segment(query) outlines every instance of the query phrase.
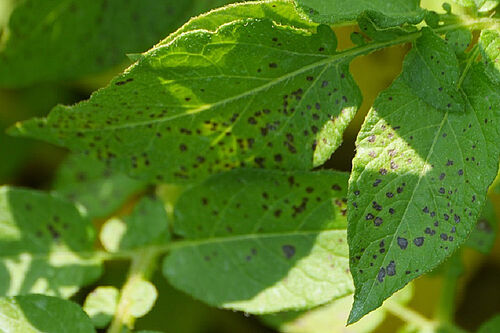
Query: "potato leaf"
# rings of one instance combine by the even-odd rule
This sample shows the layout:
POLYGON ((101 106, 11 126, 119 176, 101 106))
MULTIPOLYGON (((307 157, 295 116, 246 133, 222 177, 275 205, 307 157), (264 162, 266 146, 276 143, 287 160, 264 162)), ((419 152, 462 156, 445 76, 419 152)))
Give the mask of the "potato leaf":
MULTIPOLYGON (((461 92, 466 102, 464 112, 446 112, 436 109, 424 101, 413 87, 409 85, 404 72, 391 86, 378 97, 363 126, 357 140, 357 154, 354 160, 349 191, 349 217, 348 238, 350 246, 350 265, 356 288, 355 300, 349 321, 354 322, 382 304, 383 300, 412 280, 442 263, 452 252, 464 243, 475 226, 486 200, 487 190, 497 174, 500 149, 500 87, 487 78, 484 72, 485 64, 476 62, 474 53, 465 71, 461 92)), ((420 43, 424 42, 428 37, 424 35, 420 43)))
POLYGON ((242 169, 214 176, 202 184, 191 188, 179 199, 175 211, 174 231, 186 240, 177 243, 164 261, 163 273, 174 286, 211 305, 253 313, 265 313, 312 307, 352 293, 351 279, 348 268, 346 233, 346 198, 347 174, 336 172, 280 172, 242 169))
POLYGON ((336 52, 336 36, 328 26, 319 26, 315 33, 275 24, 268 20, 249 19, 224 25, 215 32, 197 30, 182 34, 170 43, 153 49, 123 75, 114 80, 110 86, 94 94, 90 100, 71 107, 56 107, 46 119, 34 119, 18 125, 12 132, 34 137, 91 154, 137 177, 153 181, 182 182, 202 179, 211 174, 242 166, 294 170, 305 170, 323 164, 341 143, 343 131, 354 116, 361 102, 360 92, 349 73, 349 63, 353 57, 368 50, 336 52))
POLYGON ((1 187, 0 195, 0 295, 13 295, 33 293, 40 293, 68 297, 75 293, 79 288, 96 280, 101 274, 100 261, 88 257, 92 253, 93 243, 95 238, 92 224, 70 203, 50 195, 28 190, 6 187, 1 187))
POLYGON ((90 319, 78 305, 70 301, 42 295, 28 295, 22 296, 0 298, 0 332, 15 333, 19 332, 28 333, 44 333, 48 332, 69 333, 95 333, 95 330, 90 319))
POLYGON ((340 0, 295 0, 299 8, 315 22, 330 24, 339 24, 356 20, 360 14, 370 11, 378 26, 385 28, 404 24, 405 23, 418 24, 424 17, 425 11, 420 8, 420 0, 372 0, 368 1, 362 0, 352 0, 348 1, 340 0))
POLYGON ((91 218, 103 218, 108 216, 118 209, 135 193, 145 188, 145 183, 131 178, 109 167, 95 159, 86 156, 82 154, 70 154, 68 158, 64 161, 57 173, 53 188, 56 193, 71 201, 75 202, 85 207, 87 216, 91 218))

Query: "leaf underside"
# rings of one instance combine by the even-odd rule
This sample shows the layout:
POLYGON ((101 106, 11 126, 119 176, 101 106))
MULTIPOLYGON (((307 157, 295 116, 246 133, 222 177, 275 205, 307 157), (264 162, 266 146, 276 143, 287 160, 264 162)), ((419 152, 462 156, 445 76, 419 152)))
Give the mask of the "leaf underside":
POLYGON ((347 174, 336 172, 284 172, 242 169, 214 176, 202 184, 191 188, 179 200, 175 212, 174 232, 185 238, 185 243, 173 249, 164 261, 163 273, 174 286, 211 305, 254 313, 265 313, 308 308, 348 294, 353 292, 348 266, 346 234, 346 200, 347 174))
POLYGON ((266 20, 249 19, 224 25, 216 32, 194 31, 183 34, 167 45, 153 49, 123 75, 114 80, 110 86, 94 94, 90 100, 71 107, 56 107, 46 119, 34 119, 18 125, 12 132, 38 138, 95 156, 134 176, 152 181, 185 182, 204 178, 208 175, 238 167, 258 167, 276 169, 308 170, 325 162, 341 143, 343 131, 353 117, 361 102, 360 92, 349 73, 350 53, 336 53, 336 36, 329 27, 319 25, 317 34, 276 25, 266 20))
POLYGON ((355 300, 349 322, 354 322, 380 305, 387 297, 410 281, 437 266, 466 240, 473 229, 485 203, 487 190, 497 174, 499 158, 500 122, 500 105, 499 86, 490 81, 485 74, 485 64, 473 62, 465 75, 461 89, 465 102, 465 111, 461 113, 439 111, 421 99, 405 80, 406 66, 401 76, 385 91, 378 97, 359 134, 357 141, 357 154, 354 160, 349 189, 349 218, 348 237, 350 248, 350 265, 356 288, 355 300))

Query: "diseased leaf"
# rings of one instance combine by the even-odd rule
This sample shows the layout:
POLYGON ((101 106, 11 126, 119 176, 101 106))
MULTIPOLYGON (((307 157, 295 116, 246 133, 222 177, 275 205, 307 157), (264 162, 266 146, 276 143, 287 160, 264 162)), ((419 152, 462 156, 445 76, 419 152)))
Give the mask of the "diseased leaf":
POLYGON ((103 226, 101 230, 100 237, 101 242, 106 249, 111 252, 117 252, 121 250, 128 250, 140 248, 140 247, 155 244, 163 244, 168 242, 170 237, 168 229, 168 218, 162 202, 153 197, 144 197, 136 206, 131 215, 122 219, 116 218, 107 221, 103 226))
POLYGON ((420 0, 352 0, 348 1, 340 0, 295 0, 299 8, 314 21, 321 23, 332 24, 337 24, 354 21, 357 19, 359 15, 366 12, 370 12, 377 22, 380 27, 392 27, 406 23, 417 24, 424 18, 425 12, 420 6, 420 0))
POLYGON ((395 39, 413 32, 417 32, 417 28, 415 26, 393 27, 382 27, 378 26, 376 21, 371 13, 362 13, 358 18, 358 24, 361 31, 366 35, 372 39, 378 41, 387 41, 395 39))
POLYGON ((256 2, 254 1, 245 3, 243 2, 231 4, 227 6, 213 10, 209 12, 193 18, 176 31, 160 42, 154 47, 159 47, 167 44, 171 42, 181 34, 192 31, 201 29, 214 32, 221 26, 231 22, 250 18, 261 19, 268 19, 280 25, 291 26, 296 28, 315 31, 318 24, 307 19, 298 13, 293 3, 288 0, 267 0, 256 2))
POLYGON ((79 154, 71 154, 62 165, 56 175, 55 183, 53 187, 55 192, 69 200, 73 201, 80 204, 86 208, 86 214, 91 218, 100 218, 107 217, 121 207, 131 195, 139 191, 145 187, 145 183, 131 178, 122 173, 116 171, 95 159, 79 154))
POLYGON ((95 0, 85 4, 76 0, 27 0, 7 3, 14 6, 0 44, 0 86, 25 86, 36 82, 77 78, 104 70, 127 60, 124 54, 145 51, 167 33, 173 31, 190 17, 210 9, 209 4, 222 5, 231 1, 182 0, 184 1, 130 0, 125 6, 121 0, 95 0))
POLYGON ((111 286, 106 287, 99 287, 89 294, 86 299, 83 308, 91 319, 94 326, 98 328, 105 328, 111 321, 115 313, 119 298, 119 290, 111 286))
POLYGON ((480 217, 478 221, 467 242, 467 246, 468 246, 484 254, 488 254, 494 246, 495 240, 497 233, 497 219, 495 214, 494 207, 491 200, 487 200, 486 204, 480 217))
POLYGON ((90 100, 71 107, 56 107, 46 119, 32 120, 19 125, 13 132, 34 137, 81 151, 85 151, 128 172, 134 176, 153 181, 180 182, 202 179, 211 174, 242 166, 294 170, 310 169, 325 162, 341 143, 343 131, 353 117, 361 102, 360 92, 349 73, 349 63, 353 57, 368 50, 336 52, 336 41, 334 32, 327 26, 319 26, 317 33, 276 25, 266 20, 249 19, 224 25, 215 33, 199 30, 183 34, 167 45, 153 49, 123 75, 114 80, 110 86, 94 94, 90 100))
POLYGON ((500 58, 500 32, 493 30, 483 30, 480 37, 482 42, 479 46, 482 56, 482 60, 486 67, 486 72, 490 79, 496 83, 496 84, 500 84, 500 61, 497 60, 500 58))
POLYGON ((464 28, 460 28, 455 30, 452 30, 446 33, 445 41, 454 51, 457 56, 458 57, 462 56, 466 56, 464 53, 469 46, 472 40, 472 32, 468 29, 464 28))
POLYGON ((495 333, 499 331, 500 329, 500 314, 497 314, 481 326, 477 333, 495 333))
POLYGON ((444 41, 429 28, 422 29, 422 36, 415 42, 412 50, 405 59, 402 77, 418 97, 428 104, 440 110, 458 112, 463 112, 465 107, 465 102, 460 91, 458 86, 461 72, 458 61, 453 48, 444 41))
POLYGON ((44 333, 48 332, 67 333, 95 333, 91 320, 79 306, 73 302, 53 297, 41 295, 27 295, 14 297, 0 298, 0 331, 7 333, 44 333))
POLYGON ((92 282, 100 276, 101 270, 100 262, 90 257, 95 237, 93 227, 89 220, 83 217, 75 207, 70 203, 50 195, 35 191, 5 187, 0 187, 0 295, 14 295, 32 293, 40 293, 68 297, 75 293, 79 288, 92 282))
MULTIPOLYGON (((349 295, 320 307, 307 311, 282 313, 266 315, 261 317, 263 321, 273 327, 277 328, 280 332, 293 333, 366 333, 374 331, 384 320, 387 314, 387 309, 383 306, 365 317, 353 325, 345 326, 349 313, 349 309, 353 301, 353 296, 349 295)), ((402 290, 397 292, 390 298, 390 302, 401 304, 405 304, 409 302, 413 296, 413 285, 411 284, 402 290)))
POLYGON ((436 109, 424 102, 408 84, 403 73, 392 86, 378 97, 359 134, 357 141, 357 154, 354 160, 349 189, 349 219, 348 238, 350 246, 350 265, 356 288, 355 302, 349 319, 351 323, 381 305, 384 299, 413 279, 434 268, 465 242, 479 217, 486 199, 487 189, 497 174, 500 149, 500 105, 499 86, 490 81, 484 73, 485 66, 481 63, 470 63, 461 88, 466 104, 465 112, 445 112, 436 109))
POLYGON ((347 174, 336 172, 283 172, 246 169, 233 171, 211 177, 204 183, 187 190, 176 205, 174 231, 186 239, 175 246, 164 261, 163 273, 174 286, 211 305, 260 314, 285 310, 309 308, 352 293, 351 278, 348 269, 346 233, 345 200, 347 174))

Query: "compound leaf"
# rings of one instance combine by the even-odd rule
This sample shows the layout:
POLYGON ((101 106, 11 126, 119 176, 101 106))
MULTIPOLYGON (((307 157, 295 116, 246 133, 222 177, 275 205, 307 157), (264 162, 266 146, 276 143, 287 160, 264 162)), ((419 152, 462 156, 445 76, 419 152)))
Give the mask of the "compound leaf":
POLYGON ((63 163, 57 173, 55 182, 53 186, 54 191, 68 200, 78 203, 86 208, 86 215, 92 218, 103 218, 108 216, 121 207, 126 201, 131 196, 145 187, 145 183, 131 178, 109 167, 95 159, 81 154, 71 154, 63 163))
POLYGON ((174 231, 186 240, 178 243, 164 261, 163 273, 174 286, 211 305, 254 313, 265 313, 312 307, 352 293, 351 277, 347 268, 346 215, 345 197, 348 174, 336 172, 287 172, 241 169, 213 176, 202 184, 191 188, 179 199, 175 211, 174 231))
POLYGON ((215 32, 197 30, 182 34, 169 44, 153 49, 123 75, 114 80, 110 86, 94 94, 90 100, 71 107, 56 107, 46 119, 35 119, 18 125, 12 132, 39 138, 80 151, 85 151, 122 169, 134 176, 153 181, 182 182, 204 178, 211 174, 243 166, 283 169, 310 169, 325 162, 341 143, 343 131, 353 117, 361 102, 360 92, 349 73, 349 61, 364 50, 337 52, 335 35, 329 27, 320 25, 315 33, 275 24, 268 20, 248 19, 224 25, 215 32))
POLYGON ((473 54, 461 87, 466 104, 465 111, 460 113, 437 110, 425 102, 407 82, 404 73, 395 81, 393 85, 378 97, 359 134, 357 141, 357 154, 354 160, 349 189, 349 217, 348 238, 350 246, 350 265, 356 288, 355 300, 349 321, 354 322, 380 305, 387 297, 410 281, 437 266, 456 249, 465 242, 479 217, 486 199, 487 190, 497 174, 500 149, 500 103, 499 86, 487 78, 484 64, 475 62, 473 54))
POLYGON ((95 330, 90 319, 78 305, 70 301, 42 295, 28 295, 22 296, 0 298, 0 331, 7 333, 15 333, 19 332, 28 333, 43 333, 47 332, 70 333, 95 333, 95 330))
MULTIPOLYGON (((121 0, 95 0, 84 4, 76 0, 28 0, 16 2, 6 1, 13 8, 8 23, 4 23, 4 31, 0 44, 0 86, 23 86, 42 81, 46 81, 77 78, 103 70, 126 61, 125 53, 140 52, 149 48, 168 32, 173 31, 190 17, 203 12, 210 8, 207 1, 191 0, 185 1, 129 0, 125 6, 121 0)), ((210 2, 215 5, 222 5, 230 1, 220 1, 210 2)))
POLYGON ((420 6, 420 0, 352 0, 348 1, 340 0, 294 0, 300 9, 315 22, 330 24, 337 24, 355 21, 359 15, 365 12, 370 12, 376 21, 378 26, 385 28, 404 24, 405 23, 417 24, 424 18, 425 12, 420 6))
POLYGON ((94 232, 92 224, 70 203, 50 195, 35 191, 5 187, 1 187, 0 195, 0 295, 14 295, 32 293, 41 293, 68 297, 77 291, 79 287, 90 283, 97 279, 101 273, 100 261, 85 257, 93 252, 94 232))

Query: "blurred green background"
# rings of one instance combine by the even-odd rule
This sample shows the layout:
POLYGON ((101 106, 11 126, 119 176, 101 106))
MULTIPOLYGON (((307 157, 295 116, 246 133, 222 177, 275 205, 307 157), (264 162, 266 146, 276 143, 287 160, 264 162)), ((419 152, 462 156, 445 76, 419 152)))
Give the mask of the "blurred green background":
MULTIPOLYGON (((72 75, 71 70, 62 76, 46 79, 41 75, 27 85, 0 83, 0 184, 9 184, 47 190, 51 188, 58 167, 67 155, 67 151, 33 140, 12 138, 4 134, 4 130, 18 121, 47 114, 54 105, 61 104, 72 104, 88 98, 92 92, 106 85, 108 81, 132 63, 124 53, 139 53, 145 51, 178 27, 190 17, 228 1, 167 1, 173 18, 162 24, 150 28, 144 36, 136 31, 134 35, 138 42, 116 51, 121 53, 105 61, 102 66, 89 68, 85 74, 72 75)), ((154 329, 166 332, 190 333, 235 332, 275 332, 259 318, 239 313, 210 308, 175 290, 169 286, 163 277, 158 274, 153 278, 160 295, 153 311, 137 322, 137 329, 154 329)), ((498 285, 500 274, 500 243, 497 238, 493 251, 488 255, 482 255, 470 249, 464 251, 464 273, 459 280, 456 302, 456 322, 465 329, 474 332, 481 323, 500 311, 500 289, 498 285)), ((354 153, 354 141, 367 111, 380 91, 388 87, 401 70, 402 61, 410 46, 404 45, 383 50, 357 59, 351 64, 351 70, 363 93, 364 103, 355 120, 346 132, 343 144, 328 163, 326 167, 349 171, 354 153)), ((438 306, 440 292, 447 280, 438 274, 420 278, 415 282, 413 296, 408 305, 425 316, 432 317, 438 306)), ((7 43, 14 38, 7 29, 10 11, 14 3, 25 2, 20 0, 0 0, 0 66, 0 70, 16 75, 15 66, 1 57, 7 43)), ((112 262, 107 264, 105 275, 94 285, 84 289, 75 296, 74 301, 83 302, 85 295, 99 285, 113 285, 120 287, 126 275, 127 262, 112 262)), ((396 332, 403 322, 388 314, 376 332, 396 332)), ((352 46, 349 37, 356 27, 336 28, 340 49, 352 46)), ((422 5, 436 10, 440 8, 440 1, 425 0, 422 5)), ((496 214, 500 217, 500 195, 492 194, 496 214)), ((27 25, 52 24, 46 21, 38 22, 36 17, 27 25)), ((31 61, 28 55, 24 60, 21 53, 19 61, 31 61)), ((358 332, 356 327, 344 330, 348 332, 358 332)), ((332 327, 332 332, 344 332, 337 329, 332 327)), ((79 52, 73 48, 65 52, 79 52)), ((100 36, 87 36, 99 40, 100 36)), ((153 19, 157 13, 151 13, 153 19)))

